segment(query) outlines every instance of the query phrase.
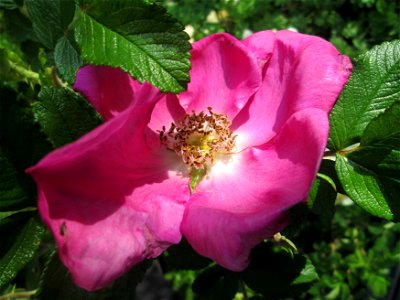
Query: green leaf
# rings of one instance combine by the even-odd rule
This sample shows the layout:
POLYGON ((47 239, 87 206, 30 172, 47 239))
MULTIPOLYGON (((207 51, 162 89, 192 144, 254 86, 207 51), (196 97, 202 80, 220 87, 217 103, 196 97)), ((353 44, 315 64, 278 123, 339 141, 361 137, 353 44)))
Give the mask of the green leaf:
MULTIPOLYGON (((28 101, 24 99, 24 95, 19 95, 12 89, 0 86, 1 101, 0 102, 0 118, 1 122, 0 131, 0 145, 4 154, 15 168, 17 172, 24 172, 25 169, 35 163, 52 149, 44 140, 44 136, 40 131, 39 125, 35 124, 31 110, 28 101)), ((30 94, 26 97, 32 97, 30 94)))
POLYGON ((0 242, 2 244, 0 248, 0 256, 5 254, 5 252, 9 250, 14 242, 16 237, 18 234, 18 230, 20 230, 22 225, 26 223, 28 219, 36 215, 37 215, 37 207, 27 207, 22 209, 11 211, 5 211, 0 213, 2 217, 0 220, 0 237, 1 235, 0 242))
POLYGON ((3 210, 8 207, 15 207, 25 202, 27 198, 25 191, 21 187, 18 181, 17 175, 16 171, 8 160, 5 156, 0 147, 0 200, 0 210, 3 210))
POLYGON ((311 261, 307 258, 305 266, 302 269, 299 276, 292 282, 292 286, 300 285, 304 284, 306 285, 318 279, 318 275, 314 266, 311 261))
POLYGON ((287 237, 292 238, 299 235, 300 233, 304 231, 309 221, 310 217, 316 217, 316 215, 310 215, 310 210, 307 204, 304 203, 300 203, 296 205, 289 209, 288 214, 291 221, 291 223, 284 229, 282 233, 285 236, 289 236, 287 237))
POLYGON ((398 146, 398 138, 400 131, 400 119, 399 121, 400 113, 400 100, 397 100, 392 106, 369 123, 361 139, 361 146, 375 144, 377 143, 381 145, 383 141, 387 145, 398 146), (388 142, 393 140, 393 144, 388 142))
POLYGON ((348 153, 348 158, 372 170, 380 175, 384 175, 388 177, 400 180, 400 101, 399 101, 371 122, 362 137, 360 146, 355 151, 348 153))
POLYGON ((33 115, 28 102, 24 97, 32 99, 31 95, 16 94, 12 89, 0 86, 0 92, 1 96, 0 107, 0 118, 1 122, 0 131, 1 164, 0 187, 10 191, 2 195, 4 201, 0 201, 0 206, 1 210, 13 210, 20 209, 27 206, 36 206, 36 197, 32 197, 36 192, 36 188, 34 183, 30 176, 25 173, 25 169, 33 165, 47 153, 51 150, 51 145, 46 141, 46 137, 40 131, 39 125, 34 122, 33 115))
POLYGON ((25 41, 34 39, 34 30, 32 29, 32 25, 29 19, 18 10, 12 10, 5 13, 2 17, 4 18, 5 26, 5 31, 11 39, 18 43, 21 43, 25 41))
POLYGON ((33 107, 36 120, 37 120, 55 148, 71 142, 77 139, 101 123, 100 117, 96 113, 92 106, 79 94, 67 88, 58 88, 46 87, 39 93, 39 101, 34 103, 33 107))
POLYGON ((387 186, 388 192, 379 177, 376 173, 340 155, 337 155, 337 160, 336 167, 338 175, 347 193, 353 201, 370 213, 388 220, 393 220, 399 213, 399 204, 395 202, 396 198, 391 201, 390 192, 393 185, 398 185, 398 182, 385 182, 387 186))
POLYGON ((49 49, 54 49, 58 39, 63 35, 73 18, 75 10, 75 5, 74 0, 54 0, 50 1, 46 0, 29 0, 25 1, 28 13, 33 24, 33 28, 39 41, 49 49))
POLYGON ((190 67, 189 56, 190 45, 187 34, 183 32, 183 27, 173 18, 166 13, 165 9, 157 4, 139 0, 126 0, 106 1, 89 0, 82 1, 80 14, 75 31, 75 38, 81 49, 81 53, 85 62, 96 65, 108 65, 122 68, 140 82, 147 81, 158 87, 164 92, 173 92, 177 93, 184 90, 189 80, 189 71, 190 67))
POLYGON ((336 172, 335 167, 335 161, 330 159, 323 159, 321 163, 320 167, 318 171, 318 174, 324 174, 324 175, 329 177, 333 182, 335 187, 336 192, 344 194, 345 193, 336 172))
POLYGON ((374 48, 358 58, 354 71, 343 91, 330 116, 330 123, 331 127, 328 147, 337 150, 341 150, 359 141, 365 129, 371 120, 376 117, 397 100, 400 99, 400 85, 398 84, 400 80, 400 40, 384 43, 374 48))
POLYGON ((0 290, 6 286, 17 274, 32 258, 36 252, 40 244, 41 238, 45 231, 42 224, 35 218, 31 218, 23 227, 21 231, 18 234, 15 241, 12 246, 0 260, 0 290))
POLYGON ((77 300, 90 299, 96 299, 94 293, 92 297, 90 293, 77 287, 73 282, 67 269, 63 265, 59 259, 58 255, 55 251, 49 259, 43 272, 41 276, 39 287, 37 292, 33 298, 46 300, 51 299, 57 300, 66 299, 64 300, 71 299, 77 300))
POLYGON ((263 243, 255 248, 252 253, 252 260, 249 267, 244 271, 240 275, 248 286, 256 292, 260 293, 266 297, 271 299, 292 298, 297 298, 303 292, 307 291, 310 287, 312 283, 318 279, 318 275, 310 260, 304 256, 296 253, 293 257, 270 243, 263 243))
POLYGON ((239 286, 239 281, 237 275, 234 273, 224 269, 219 266, 215 265, 204 270, 196 279, 193 283, 192 288, 195 293, 199 296, 199 299, 210 300, 230 300, 234 297, 238 290, 239 286))
POLYGON ((314 213, 330 220, 333 216, 335 211, 335 201, 337 194, 332 185, 332 180, 328 177, 326 177, 330 179, 330 182, 325 179, 321 177, 317 177, 314 181, 308 196, 308 205, 314 213))
POLYGON ((0 0, 0 8, 8 9, 10 10, 19 8, 18 7, 18 5, 13 1, 15 0, 0 0))
POLYGON ((384 298, 387 294, 390 283, 388 279, 384 277, 377 275, 373 274, 369 274, 365 277, 367 277, 367 282, 368 286, 371 290, 373 295, 376 297, 380 298, 384 298))
POLYGON ((61 262, 57 253, 55 251, 51 257, 50 257, 42 274, 38 290, 33 299, 44 300, 52 299, 57 300, 67 300, 71 299, 78 300, 102 300, 125 299, 134 299, 136 290, 135 287, 142 279, 147 269, 151 263, 150 261, 145 261, 133 267, 132 270, 127 273, 122 277, 113 282, 109 287, 93 292, 89 292, 78 287, 74 283, 69 272, 61 262))
POLYGON ((23 209, 14 211, 3 211, 5 212, 0 211, 0 221, 10 216, 17 214, 17 213, 26 212, 36 211, 38 209, 35 207, 28 207, 23 209))
MULTIPOLYGON (((370 122, 361 138, 361 144, 356 150, 349 153, 345 157, 340 154, 337 155, 336 170, 346 192, 357 204, 372 214, 390 220, 400 220, 400 204, 398 200, 400 195, 400 102, 395 102, 390 108, 370 122)), ((345 151, 342 155, 346 155, 345 151)))
POLYGON ((83 65, 83 62, 80 57, 78 52, 73 46, 70 41, 67 37, 63 36, 58 41, 55 47, 54 56, 55 64, 60 75, 64 79, 69 83, 73 84, 75 80, 76 73, 79 67, 83 65))

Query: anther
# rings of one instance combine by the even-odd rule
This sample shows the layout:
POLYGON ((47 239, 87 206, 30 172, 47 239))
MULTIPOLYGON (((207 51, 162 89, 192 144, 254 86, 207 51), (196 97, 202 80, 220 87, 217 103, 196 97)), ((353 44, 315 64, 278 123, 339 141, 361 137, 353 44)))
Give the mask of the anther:
POLYGON ((226 116, 222 114, 218 114, 213 112, 211 107, 208 107, 208 115, 202 111, 197 115, 194 110, 191 114, 187 114, 175 124, 173 122, 167 132, 165 125, 160 132, 160 140, 165 144, 167 148, 174 151, 180 156, 185 163, 192 167, 203 169, 209 164, 214 163, 217 153, 229 153, 233 151, 235 146, 235 138, 229 128, 230 122, 226 116))

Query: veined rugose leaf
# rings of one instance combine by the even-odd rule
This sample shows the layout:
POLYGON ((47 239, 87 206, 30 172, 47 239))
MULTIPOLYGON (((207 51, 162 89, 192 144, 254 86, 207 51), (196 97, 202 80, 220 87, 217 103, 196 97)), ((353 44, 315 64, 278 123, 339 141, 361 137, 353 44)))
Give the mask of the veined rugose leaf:
POLYGON ((107 65, 121 68, 129 73, 140 82, 147 81, 156 86, 165 92, 179 92, 185 89, 189 79, 188 72, 190 68, 189 55, 190 46, 187 34, 183 32, 183 27, 173 18, 166 13, 165 9, 157 4, 141 0, 118 0, 112 1, 86 0, 81 2, 79 17, 76 24, 75 33, 75 38, 81 49, 81 54, 85 62, 96 65, 107 65))
POLYGON ((18 234, 12 246, 0 260, 0 290, 6 286, 17 274, 32 258, 36 252, 39 246, 42 236, 45 231, 43 225, 35 218, 31 218, 21 229, 18 234))
POLYGON ((25 1, 29 15, 33 24, 34 31, 39 41, 49 49, 54 49, 58 39, 63 36, 64 32, 74 17, 75 5, 74 0, 54 0, 50 1, 46 0, 28 0, 25 1))
POLYGON ((27 0, 26 3, 29 15, 33 24, 34 31, 38 40, 49 50, 48 54, 54 57, 54 61, 61 78, 71 84, 75 81, 75 75, 77 70, 83 63, 80 57, 73 40, 72 23, 75 12, 75 4, 74 0, 27 0))
POLYGON ((0 157, 0 194, 0 210, 4 211, 13 210, 17 210, 27 206, 31 207, 36 205, 36 197, 32 197, 36 192, 34 184, 31 178, 25 173, 25 169, 31 166, 51 150, 51 145, 47 142, 44 134, 40 131, 40 127, 34 122, 34 118, 28 102, 22 95, 7 87, 0 86, 0 118, 1 122, 0 131, 0 146, 1 150, 0 157))
POLYGON ((397 100, 400 100, 400 40, 395 40, 375 47, 371 50, 362 55, 356 60, 355 69, 332 111, 330 118, 330 134, 328 148, 339 151, 355 143, 359 142, 362 135, 369 122, 376 117, 397 100))
POLYGON ((72 142, 97 126, 101 124, 101 118, 98 116, 93 108, 82 96, 67 88, 60 88, 46 87, 39 93, 39 101, 35 102, 33 108, 36 120, 39 122, 43 130, 54 147, 59 147, 68 143, 72 142))
POLYGON ((75 80, 76 73, 79 67, 83 65, 83 62, 80 57, 79 54, 69 39, 65 35, 58 40, 58 41, 55 47, 54 58, 55 64, 59 73, 61 77, 67 81, 68 83, 73 84, 75 80))
POLYGON ((360 206, 372 214, 390 220, 400 221, 400 204, 399 200, 400 192, 400 102, 396 102, 386 111, 370 122, 361 138, 361 142, 357 150, 349 153, 337 154, 336 170, 339 178, 342 182, 347 194, 360 206))
POLYGON ((12 165, 5 156, 0 147, 0 201, 0 221, 1 219, 1 211, 2 211, 10 207, 13 208, 13 207, 25 202, 28 197, 18 181, 17 174, 16 170, 14 169, 12 165))
POLYGON ((400 204, 398 200, 400 196, 400 116, 399 112, 400 88, 400 40, 395 40, 375 47, 357 59, 355 69, 332 112, 330 118, 331 129, 328 147, 336 151, 337 155, 335 168, 339 179, 346 193, 359 205, 372 214, 390 220, 400 220, 400 204), (347 148, 353 145, 353 149, 347 148))

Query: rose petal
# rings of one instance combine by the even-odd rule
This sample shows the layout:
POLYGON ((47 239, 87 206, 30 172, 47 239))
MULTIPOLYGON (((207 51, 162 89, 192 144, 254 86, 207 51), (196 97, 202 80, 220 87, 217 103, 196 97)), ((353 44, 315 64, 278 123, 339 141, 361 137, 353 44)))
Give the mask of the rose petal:
POLYGON ((254 54, 257 59, 260 66, 263 70, 263 78, 266 68, 267 70, 269 60, 272 55, 275 44, 275 32, 270 30, 262 31, 253 34, 241 42, 254 54))
POLYGON ((332 44, 318 37, 300 34, 289 31, 280 31, 276 33, 272 56, 268 52, 262 53, 259 49, 266 45, 267 50, 271 48, 269 44, 273 41, 269 33, 263 32, 254 34, 243 42, 257 55, 265 54, 267 60, 270 57, 262 85, 255 96, 238 115, 233 122, 232 128, 238 136, 237 141, 239 150, 249 146, 256 146, 264 143, 273 137, 292 114, 303 109, 315 107, 329 113, 351 72, 351 61, 345 56, 341 55, 332 44))
POLYGON ((308 191, 316 174, 326 143, 328 130, 327 113, 319 109, 306 109, 292 115, 275 139, 261 148, 250 148, 239 154, 232 155, 232 161, 218 162, 212 169, 207 178, 198 185, 186 209, 181 227, 182 233, 197 252, 214 260, 225 268, 235 271, 242 271, 248 264, 249 251, 262 240, 271 236, 282 229, 286 222, 288 208, 306 199, 308 191))
POLYGON ((171 125, 172 122, 177 123, 179 119, 183 118, 185 114, 185 111, 180 104, 178 99, 176 95, 172 94, 166 94, 158 101, 153 111, 149 125, 149 127, 155 132, 160 131, 164 125, 168 129, 171 125))
POLYGON ((136 81, 127 73, 118 68, 114 68, 106 66, 94 66, 88 65, 79 69, 76 77, 76 81, 74 85, 74 89, 82 93, 95 108, 100 115, 106 120, 110 119, 126 109, 134 100, 134 94, 142 85, 136 81))
POLYGON ((203 111, 207 112, 207 107, 212 107, 214 112, 225 114, 232 120, 239 110, 242 109, 249 99, 259 87, 261 82, 261 70, 254 55, 239 41, 228 34, 213 34, 193 44, 192 57, 192 68, 190 72, 191 77, 191 81, 188 86, 188 91, 179 94, 180 103, 189 114, 193 110, 197 112, 203 111))
POLYGON ((36 165, 28 170, 37 183, 39 192, 39 210, 44 221, 51 229, 55 237, 61 259, 70 271, 76 284, 88 290, 102 288, 128 270, 135 264, 146 258, 156 257, 171 244, 178 243, 181 237, 179 230, 185 204, 189 196, 188 179, 184 179, 175 155, 162 148, 150 149, 146 139, 152 136, 145 133, 155 101, 161 97, 154 88, 145 84, 138 93, 138 97, 141 101, 75 142, 52 152, 36 165))

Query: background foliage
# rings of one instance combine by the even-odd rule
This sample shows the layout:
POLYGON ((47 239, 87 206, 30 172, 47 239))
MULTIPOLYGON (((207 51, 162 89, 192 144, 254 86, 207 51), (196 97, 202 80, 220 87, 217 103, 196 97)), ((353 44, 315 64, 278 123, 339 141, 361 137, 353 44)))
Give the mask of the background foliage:
POLYGON ((291 28, 301 32, 320 36, 332 42, 341 52, 353 57, 364 52, 374 46, 386 41, 400 38, 399 19, 400 5, 398 1, 384 0, 252 0, 245 1, 231 0, 213 0, 207 1, 185 0, 164 0, 165 5, 171 13, 185 25, 191 25, 194 39, 197 40, 211 33, 218 32, 228 32, 240 38, 247 36, 250 31, 258 31, 268 29, 274 29, 278 30, 291 28))
POLYGON ((382 43, 400 38, 400 2, 385 0, 314 0, 180 1, 164 0, 163 5, 141 0, 118 1, 28 0, 0 0, 0 295, 0 299, 18 296, 42 299, 155 299, 392 299, 399 295, 400 229, 399 219, 400 177, 399 159, 400 42, 382 43), (165 91, 178 92, 185 89, 188 79, 190 46, 180 21, 195 41, 211 33, 225 31, 242 38, 257 30, 287 28, 321 36, 329 40, 356 62, 354 73, 331 115, 331 132, 329 148, 336 161, 324 159, 309 196, 308 205, 295 207, 292 212, 294 222, 279 236, 256 247, 250 267, 241 273, 230 272, 197 255, 185 241, 172 247, 149 268, 152 262, 144 262, 106 289, 89 294, 75 286, 55 253, 53 239, 37 217, 35 185, 24 171, 53 149, 76 139, 99 124, 101 119, 83 97, 71 90, 76 70, 84 63, 106 64, 123 68, 138 80, 147 80, 165 91), (119 40, 110 49, 110 43, 99 42, 108 39, 119 40), (169 51, 161 55, 159 47, 167 47, 169 51), (120 52, 131 53, 126 58, 120 52), (109 58, 106 53, 118 54, 109 58), (87 28, 95 28, 93 35, 87 28), (116 12, 111 18, 108 11, 116 12), (146 20, 142 25, 137 19, 146 20), (134 58, 138 63, 130 64, 134 58))

